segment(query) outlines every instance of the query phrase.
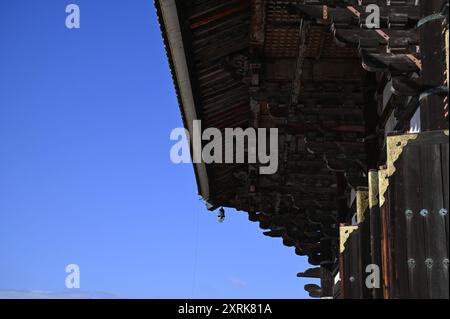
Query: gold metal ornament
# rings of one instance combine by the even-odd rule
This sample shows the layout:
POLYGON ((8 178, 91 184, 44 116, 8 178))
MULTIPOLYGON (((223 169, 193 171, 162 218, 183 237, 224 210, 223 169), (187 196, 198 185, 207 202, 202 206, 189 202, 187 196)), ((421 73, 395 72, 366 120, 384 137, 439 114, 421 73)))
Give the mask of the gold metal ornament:
POLYGON ((368 191, 358 190, 356 196, 357 217, 357 223, 360 224, 364 222, 365 217, 365 213, 369 206, 369 198, 368 191))
POLYGON ((385 201, 386 192, 388 188, 389 184, 388 174, 387 173, 387 169, 380 169, 378 173, 379 191, 379 195, 380 207, 382 207, 384 205, 385 201))
POLYGON ((369 173, 368 177, 369 197, 369 208, 371 209, 376 206, 379 202, 378 198, 379 192, 379 184, 378 175, 379 175, 378 171, 374 170, 370 170, 369 173))
POLYGON ((387 171, 388 177, 393 176, 396 170, 395 164, 401 155, 405 146, 412 140, 416 140, 419 134, 406 134, 404 135, 396 135, 387 137, 387 171))
POLYGON ((340 253, 342 254, 345 250, 345 246, 346 242, 350 236, 354 231, 358 229, 358 226, 341 226, 340 229, 340 253))

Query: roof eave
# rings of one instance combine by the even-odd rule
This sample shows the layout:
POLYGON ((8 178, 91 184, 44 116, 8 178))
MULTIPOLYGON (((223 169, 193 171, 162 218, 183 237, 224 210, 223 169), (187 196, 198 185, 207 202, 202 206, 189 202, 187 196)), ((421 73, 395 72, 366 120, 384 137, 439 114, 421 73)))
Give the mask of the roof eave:
MULTIPOLYGON (((193 94, 191 77, 189 70, 185 51, 176 2, 175 0, 155 0, 155 5, 157 9, 159 19, 168 58, 181 111, 185 128, 190 132, 191 139, 193 135, 193 121, 199 119, 195 105, 194 92, 193 94)), ((205 163, 193 163, 197 183, 198 191, 201 197, 208 203, 210 199, 209 182, 207 171, 205 163)))

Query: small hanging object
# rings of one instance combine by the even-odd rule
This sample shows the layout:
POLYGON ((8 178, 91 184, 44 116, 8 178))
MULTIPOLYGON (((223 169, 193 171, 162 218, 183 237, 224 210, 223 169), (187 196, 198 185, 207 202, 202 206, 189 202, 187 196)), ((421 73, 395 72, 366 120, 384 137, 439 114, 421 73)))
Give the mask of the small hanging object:
POLYGON ((225 217, 225 211, 223 207, 222 207, 219 209, 218 220, 221 224, 224 221, 225 217))

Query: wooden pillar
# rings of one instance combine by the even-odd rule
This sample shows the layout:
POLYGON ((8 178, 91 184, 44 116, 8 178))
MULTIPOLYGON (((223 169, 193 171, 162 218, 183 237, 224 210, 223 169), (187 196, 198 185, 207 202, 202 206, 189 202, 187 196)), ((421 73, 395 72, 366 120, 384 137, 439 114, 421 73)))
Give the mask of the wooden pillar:
MULTIPOLYGON (((370 234, 371 256, 371 260, 372 264, 377 265, 380 270, 380 274, 382 274, 383 270, 381 254, 381 220, 379 204, 379 189, 378 170, 371 170, 368 175, 369 193, 369 200, 370 222, 370 234)), ((383 297, 382 280, 381 280, 379 289, 376 288, 372 291, 374 299, 382 299, 383 297)))
POLYGON ((372 289, 367 286, 365 282, 366 268, 372 263, 371 256, 370 229, 370 221, 368 193, 368 189, 365 187, 358 187, 356 195, 356 203, 357 221, 359 229, 359 248, 360 252, 361 274, 361 281, 362 297, 365 299, 372 299, 372 289))
POLYGON ((382 268, 382 279, 383 295, 385 299, 391 299, 393 295, 393 281, 392 258, 392 241, 394 228, 391 222, 389 207, 389 194, 388 190, 389 186, 389 181, 385 165, 378 170, 379 194, 380 219, 381 225, 381 246, 382 268))
MULTIPOLYGON (((445 68, 444 38, 442 34, 443 28, 442 23, 442 19, 435 19, 423 23, 420 28, 420 46, 422 67, 421 76, 423 85, 428 88, 435 88, 443 86, 445 80, 443 72, 445 68)), ((444 100, 443 96, 433 94, 426 96, 422 96, 420 104, 421 108, 421 127, 422 131, 436 130, 448 128, 448 118, 445 117, 444 100)), ((422 19, 441 12, 444 1, 440 0, 420 0, 421 19, 422 19)))
POLYGON ((377 126, 379 118, 378 113, 377 107, 378 107, 376 99, 377 88, 376 73, 367 73, 365 77, 364 98, 364 107, 363 107, 365 123, 365 144, 367 163, 367 169, 376 169, 378 165, 379 151, 378 143, 377 126))

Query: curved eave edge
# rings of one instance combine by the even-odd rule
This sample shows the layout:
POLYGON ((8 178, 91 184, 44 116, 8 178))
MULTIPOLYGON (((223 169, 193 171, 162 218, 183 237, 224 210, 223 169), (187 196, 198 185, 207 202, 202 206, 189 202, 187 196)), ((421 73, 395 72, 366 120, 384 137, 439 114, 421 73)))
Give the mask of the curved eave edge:
MULTIPOLYGON (((183 121, 184 127, 188 129, 192 138, 193 134, 193 121, 198 119, 198 117, 195 106, 190 76, 186 58, 186 53, 184 48, 182 34, 177 11, 176 0, 155 0, 155 5, 169 63, 183 121)), ((199 195, 205 200, 208 208, 213 207, 209 202, 210 198, 209 183, 207 171, 206 167, 204 163, 194 163, 194 168, 199 195)))

